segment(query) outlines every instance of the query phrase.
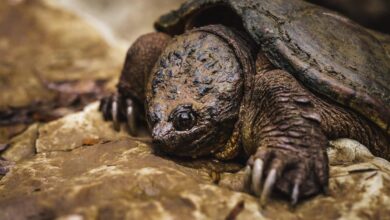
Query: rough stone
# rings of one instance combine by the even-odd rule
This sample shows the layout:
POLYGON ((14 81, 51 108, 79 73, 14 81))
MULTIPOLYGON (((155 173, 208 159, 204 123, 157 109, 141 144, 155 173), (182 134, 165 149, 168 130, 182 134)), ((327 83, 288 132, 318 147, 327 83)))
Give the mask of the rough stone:
POLYGON ((104 122, 97 111, 97 103, 87 106, 83 112, 70 115, 40 127, 36 142, 42 146, 35 156, 18 162, 5 177, 0 180, 0 219, 52 218, 65 219, 76 217, 80 219, 159 219, 163 218, 176 219, 224 219, 229 215, 236 215, 237 219, 353 219, 385 218, 390 212, 390 162, 372 156, 366 148, 355 141, 346 139, 333 141, 328 153, 331 161, 331 172, 329 195, 322 195, 306 199, 294 209, 290 208, 288 202, 276 194, 265 208, 258 206, 258 199, 242 191, 243 187, 243 176, 241 172, 235 173, 242 166, 232 163, 221 163, 210 159, 196 160, 171 158, 163 155, 157 151, 146 141, 137 139, 122 133, 115 133, 108 122, 104 122), (102 141, 86 146, 81 140, 90 134, 102 141))
POLYGON ((39 124, 32 124, 26 131, 10 140, 10 146, 2 155, 3 158, 10 161, 16 162, 26 158, 34 156, 36 152, 36 141, 38 138, 38 130, 39 124))
POLYGON ((101 114, 96 111, 99 103, 95 103, 85 108, 84 111, 66 116, 58 120, 42 125, 38 132, 40 137, 36 142, 36 149, 38 153, 42 152, 59 151, 67 151, 85 145, 91 145, 112 140, 116 140, 122 137, 127 136, 124 129, 119 133, 115 131, 110 123, 104 123, 101 114))

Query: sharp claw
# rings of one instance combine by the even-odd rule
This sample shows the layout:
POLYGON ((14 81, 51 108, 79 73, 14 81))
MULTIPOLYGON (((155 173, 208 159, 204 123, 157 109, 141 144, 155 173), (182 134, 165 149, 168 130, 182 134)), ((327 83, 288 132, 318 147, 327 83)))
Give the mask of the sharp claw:
POLYGON ((319 152, 318 157, 318 162, 315 163, 315 171, 318 182, 322 187, 322 191, 326 196, 329 193, 328 188, 329 172, 328 159, 327 155, 325 151, 321 152, 319 152))
POLYGON ((108 102, 109 102, 109 98, 111 97, 104 97, 100 100, 99 107, 99 111, 105 112, 104 111, 106 110, 108 102))
POLYGON ((103 111, 105 101, 106 97, 105 97, 100 100, 98 109, 99 111, 103 111))
POLYGON ((118 117, 118 101, 116 100, 115 99, 112 103, 111 115, 112 117, 114 128, 115 130, 119 131, 120 129, 120 127, 118 117))
POLYGON ((263 206, 265 205, 272 190, 276 181, 277 174, 277 170, 276 169, 272 169, 269 173, 265 181, 264 187, 260 198, 260 202, 261 206, 263 206))
POLYGON ((257 160, 256 158, 253 165, 252 180, 252 189, 255 194, 255 195, 259 196, 261 192, 261 184, 263 169, 263 162, 261 159, 257 158, 257 160))
POLYGON ((132 136, 136 136, 137 132, 136 134, 136 123, 135 119, 134 110, 132 105, 131 105, 129 106, 128 106, 126 111, 127 121, 129 132, 132 136))
POLYGON ((244 173, 244 183, 245 189, 249 189, 250 185, 251 181, 250 183, 251 177, 251 168, 248 164, 245 168, 244 173))
POLYGON ((292 193, 291 199, 291 203, 294 207, 297 204, 299 196, 299 185, 297 182, 294 186, 292 193))
POLYGON ((109 108, 110 98, 111 97, 106 97, 101 100, 100 106, 99 108, 102 113, 103 113, 103 117, 105 121, 109 120, 110 116, 109 108))

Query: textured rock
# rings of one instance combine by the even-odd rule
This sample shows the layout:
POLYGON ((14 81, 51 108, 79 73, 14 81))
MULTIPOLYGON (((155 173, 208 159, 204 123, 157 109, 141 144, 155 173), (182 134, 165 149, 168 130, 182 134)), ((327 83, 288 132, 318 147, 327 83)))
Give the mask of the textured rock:
POLYGON ((54 143, 52 148, 40 148, 38 155, 34 159, 25 161, 15 166, 10 173, 1 180, 0 193, 0 206, 3 210, 0 214, 0 219, 22 219, 29 216, 39 218, 46 216, 53 217, 65 216, 77 214, 92 219, 98 217, 103 219, 110 218, 119 218, 125 216, 133 218, 140 218, 144 217, 157 218, 166 216, 211 217, 219 215, 226 215, 239 201, 246 200, 253 201, 247 205, 252 211, 242 212, 243 216, 252 217, 261 216, 256 212, 257 206, 255 200, 248 195, 234 192, 212 185, 212 179, 207 170, 201 168, 195 169, 179 165, 175 162, 165 159, 154 154, 152 148, 148 145, 128 137, 120 141, 121 134, 115 136, 110 123, 103 122, 94 104, 86 108, 84 112, 68 116, 39 128, 39 137, 37 141, 37 147, 42 144, 42 140, 54 143), (67 141, 57 137, 62 135, 70 137, 74 140, 80 140, 92 132, 107 143, 90 146, 83 146, 82 142, 67 141), (64 132, 58 136, 57 124, 68 124, 64 132), (105 129, 107 133, 95 133, 96 126, 105 129), (73 123, 75 117, 79 119, 78 123, 73 123), (234 198, 224 196, 237 194, 234 198), (12 184, 16 184, 20 187, 14 188, 12 184), (210 196, 217 199, 210 200, 210 196), (57 147, 63 145, 62 149, 57 147), (87 124, 94 124, 94 127, 87 124))
POLYGON ((0 143, 5 143, 10 140, 10 139, 16 135, 17 135, 23 132, 27 127, 27 125, 23 124, 17 124, 19 125, 1 126, 0 127, 0 143))
POLYGON ((19 135, 13 138, 9 143, 10 147, 2 154, 3 158, 7 159, 7 160, 16 162, 26 158, 34 156, 36 152, 36 141, 38 137, 38 129, 39 125, 38 124, 34 124, 29 127, 26 131, 19 135))
MULTIPOLYGON (((240 166, 232 163, 222 163, 207 159, 196 161, 166 157, 157 152, 146 142, 132 138, 123 133, 114 133, 110 123, 102 121, 96 103, 85 108, 83 112, 73 114, 39 127, 39 134, 35 145, 40 149, 34 157, 18 162, 0 182, 0 219, 50 218, 68 219, 72 217, 82 219, 158 219, 162 218, 183 219, 224 219, 229 215, 236 215, 237 219, 332 219, 336 218, 349 219, 384 218, 390 214, 390 164, 385 160, 372 156, 366 148, 355 141, 344 139, 334 141, 328 151, 331 161, 330 196, 320 195, 303 201, 295 210, 290 209, 288 203, 276 196, 264 210, 259 207, 257 198, 238 190, 243 190, 242 173, 232 173, 238 170, 240 166), (98 140, 87 146, 81 140, 91 135, 98 140)), ((18 138, 22 142, 32 137, 27 134, 23 134, 27 139, 18 138)), ((31 132, 37 128, 31 127, 25 133, 31 132)))
POLYGON ((116 140, 121 137, 126 136, 126 132, 119 133, 115 131, 109 123, 103 123, 103 120, 101 116, 96 110, 98 103, 93 104, 93 105, 86 107, 84 111, 66 116, 62 119, 45 124, 40 127, 39 132, 40 137, 36 142, 36 148, 37 152, 64 151, 71 150, 83 145, 91 145, 112 140, 116 140))

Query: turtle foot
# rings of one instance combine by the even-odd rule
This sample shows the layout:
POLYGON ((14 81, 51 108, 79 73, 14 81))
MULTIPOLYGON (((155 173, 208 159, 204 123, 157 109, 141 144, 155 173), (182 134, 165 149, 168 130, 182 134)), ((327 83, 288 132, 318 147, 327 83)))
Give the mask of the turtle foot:
POLYGON ((322 191, 326 193, 328 182, 328 165, 326 152, 319 148, 309 150, 296 149, 294 150, 286 148, 260 147, 254 155, 248 160, 248 164, 245 171, 246 175, 246 184, 255 195, 260 197, 260 203, 262 206, 266 205, 267 201, 274 189, 290 197, 292 205, 296 205, 299 199, 305 197, 317 194, 322 191))
POLYGON ((104 120, 108 121, 111 120, 113 121, 113 126, 115 130, 120 131, 121 127, 121 123, 126 123, 129 134, 133 136, 137 136, 136 110, 135 104, 132 99, 128 98, 124 98, 117 94, 114 94, 103 98, 100 102, 99 110, 102 112, 104 120))

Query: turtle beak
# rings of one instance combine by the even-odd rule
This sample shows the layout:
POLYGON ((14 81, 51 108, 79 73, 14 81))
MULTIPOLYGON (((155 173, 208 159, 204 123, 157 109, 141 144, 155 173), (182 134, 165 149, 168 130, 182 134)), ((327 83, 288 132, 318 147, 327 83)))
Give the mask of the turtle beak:
POLYGON ((152 130, 152 134, 153 144, 157 147, 168 153, 175 154, 181 154, 190 152, 194 148, 191 144, 193 141, 193 135, 187 131, 181 132, 178 133, 170 122, 160 122, 156 124, 152 130))
POLYGON ((172 123, 163 122, 159 122, 161 123, 156 124, 153 129, 152 132, 153 143, 159 146, 167 146, 169 141, 169 136, 173 134, 173 128, 172 123))

